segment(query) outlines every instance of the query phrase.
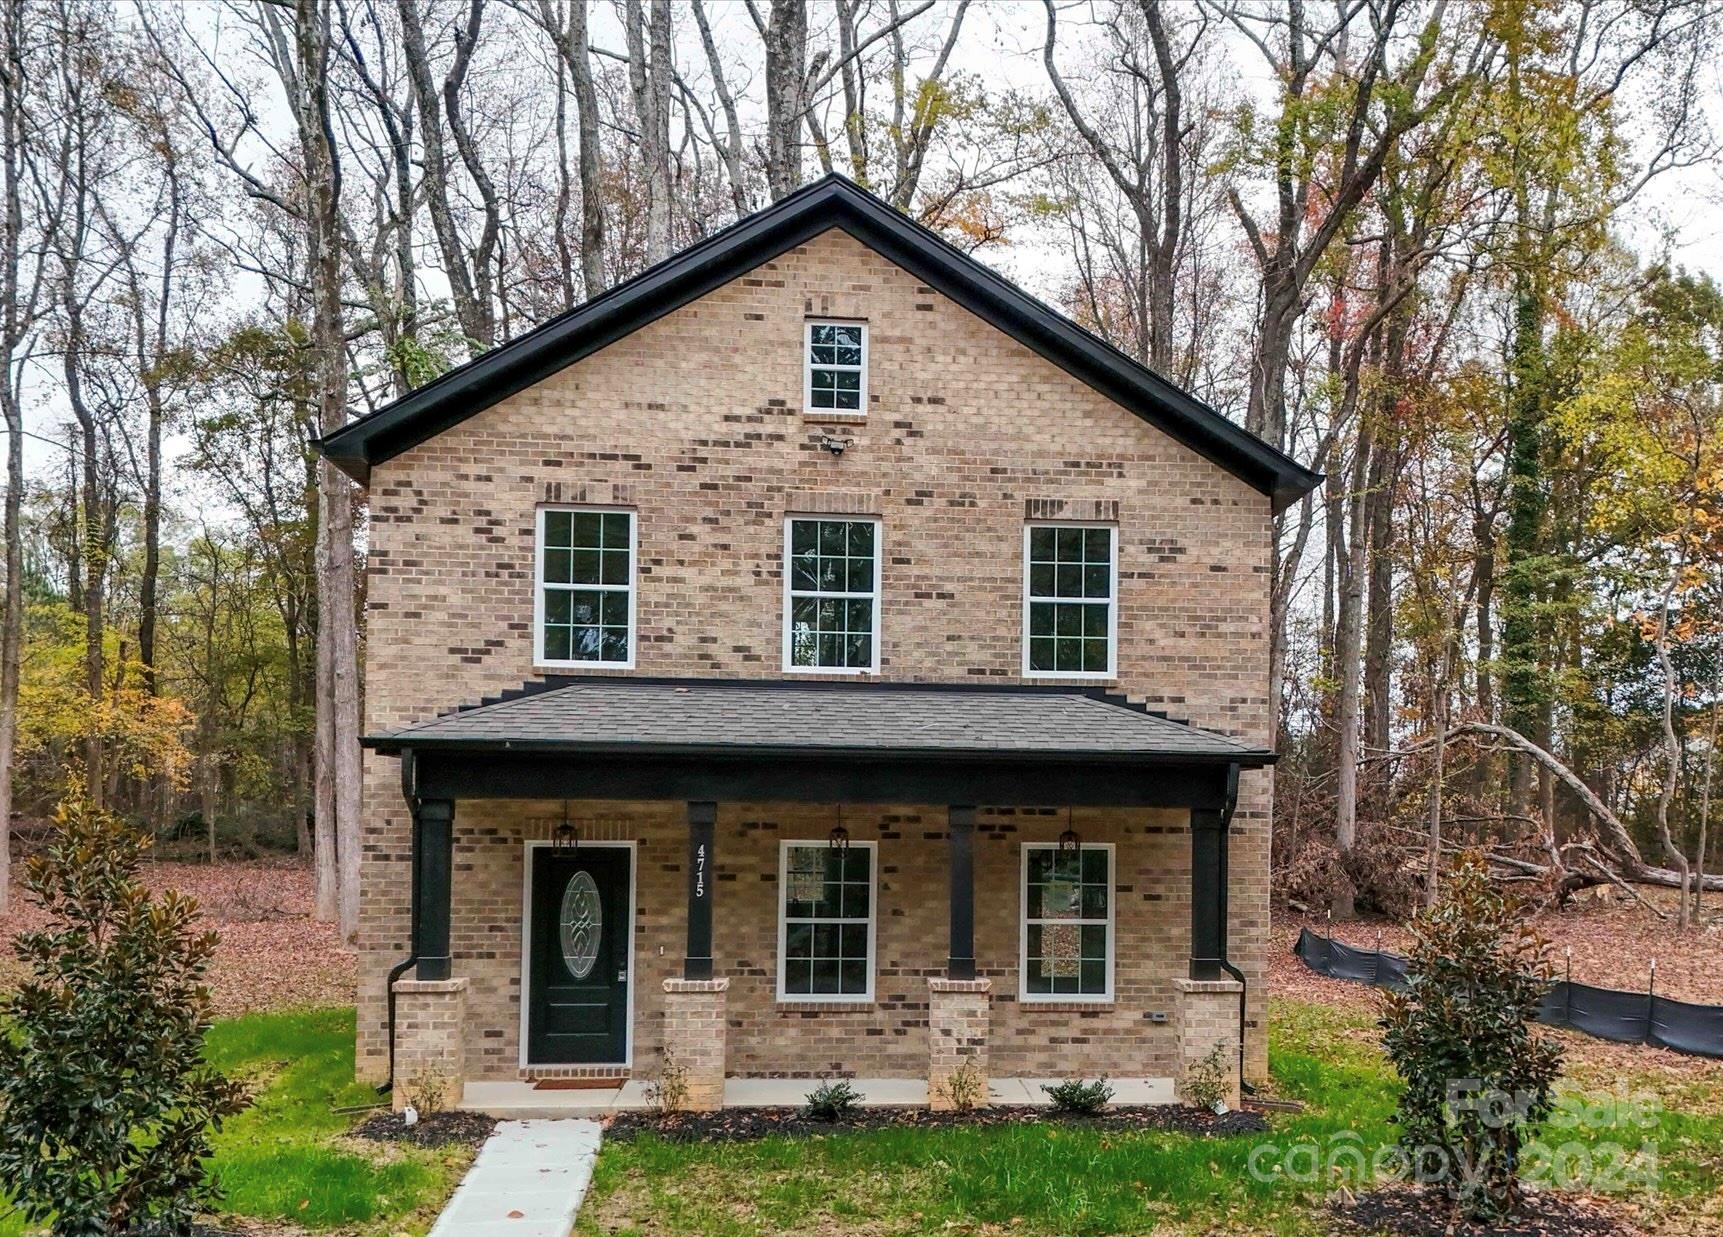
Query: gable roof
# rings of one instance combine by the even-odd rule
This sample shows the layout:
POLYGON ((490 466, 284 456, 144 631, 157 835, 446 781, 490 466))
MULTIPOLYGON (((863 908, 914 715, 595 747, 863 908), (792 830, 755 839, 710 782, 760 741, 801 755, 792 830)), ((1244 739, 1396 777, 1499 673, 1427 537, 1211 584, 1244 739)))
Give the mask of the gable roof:
POLYGON ((1316 486, 1322 477, 1226 418, 1155 372, 1084 329, 847 179, 834 172, 584 303, 454 369, 375 412, 334 431, 315 444, 335 465, 364 485, 371 469, 829 229, 838 228, 1067 372, 1272 498, 1277 512, 1316 486))

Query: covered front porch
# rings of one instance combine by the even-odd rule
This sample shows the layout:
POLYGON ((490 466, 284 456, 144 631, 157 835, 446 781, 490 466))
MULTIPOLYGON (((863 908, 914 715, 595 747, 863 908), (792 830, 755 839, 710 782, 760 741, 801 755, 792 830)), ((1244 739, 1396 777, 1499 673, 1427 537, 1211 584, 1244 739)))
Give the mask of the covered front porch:
POLYGON ((817 1076, 850 1076, 872 1103, 947 1106, 954 1073, 982 1079, 986 1103, 1039 1103, 1046 1078, 1106 1073, 1138 1103, 1170 1100, 1174 1080, 1219 1044, 1235 1067, 1242 1028, 1241 975, 1228 956, 1228 836, 1240 770, 1268 763, 1268 754, 1091 692, 1067 691, 607 679, 552 679, 519 694, 370 740, 379 751, 399 755, 412 824, 412 949, 391 978, 392 1071, 399 1097, 430 1073, 456 1082, 466 1106, 510 1114, 626 1108, 672 1072, 688 1109, 800 1102, 817 1076), (1074 922, 1054 922, 1038 901, 1055 885, 1074 922), (839 906, 840 892, 865 886, 864 906, 839 906), (865 953, 842 932, 866 930, 865 953))

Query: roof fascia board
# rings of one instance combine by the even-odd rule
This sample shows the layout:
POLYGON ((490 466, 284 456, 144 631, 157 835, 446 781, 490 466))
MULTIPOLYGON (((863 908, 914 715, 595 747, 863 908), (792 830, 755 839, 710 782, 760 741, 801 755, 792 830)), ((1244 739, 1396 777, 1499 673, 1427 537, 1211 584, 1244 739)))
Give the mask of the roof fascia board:
POLYGON ((452 371, 380 411, 333 432, 317 444, 332 461, 364 485, 372 466, 419 444, 830 229, 839 228, 1079 380, 1269 496, 1277 512, 1315 486, 1321 477, 1200 403, 1174 385, 1056 313, 931 232, 838 177, 813 184, 576 309, 452 371))

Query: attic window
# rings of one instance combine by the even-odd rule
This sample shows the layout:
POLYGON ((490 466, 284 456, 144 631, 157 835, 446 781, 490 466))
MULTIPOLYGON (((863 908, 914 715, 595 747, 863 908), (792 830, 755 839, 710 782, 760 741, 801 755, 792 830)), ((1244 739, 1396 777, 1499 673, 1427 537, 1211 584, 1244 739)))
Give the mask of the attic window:
POLYGON ((865 324, 853 322, 811 321, 807 323, 807 339, 805 373, 805 410, 815 414, 865 414, 867 377, 867 328, 865 324))

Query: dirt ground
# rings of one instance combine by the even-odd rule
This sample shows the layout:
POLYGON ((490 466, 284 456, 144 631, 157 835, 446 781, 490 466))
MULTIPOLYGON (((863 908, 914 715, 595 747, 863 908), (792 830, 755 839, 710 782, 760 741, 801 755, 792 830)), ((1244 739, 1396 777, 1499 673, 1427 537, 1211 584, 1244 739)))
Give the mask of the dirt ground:
MULTIPOLYGON (((287 859, 224 862, 216 865, 145 861, 145 881, 154 889, 174 888, 197 899, 208 922, 222 937, 209 976, 218 1017, 268 1009, 352 1003, 355 995, 354 953, 342 946, 335 926, 312 921, 312 874, 309 866, 287 859)), ((18 931, 39 926, 43 917, 14 885, 9 915, 0 916, 0 987, 9 987, 18 973, 18 964, 11 954, 10 939, 18 931)))
MULTIPOLYGON (((1674 927, 1672 892, 1642 889, 1647 900, 1671 915, 1667 920, 1622 895, 1588 897, 1568 909, 1540 914, 1533 926, 1550 942, 1557 979, 1570 975, 1574 981, 1628 991, 1644 990, 1651 980, 1651 962, 1656 961, 1656 992, 1672 998, 1704 1004, 1723 1004, 1723 894, 1708 895, 1702 924, 1683 933, 1674 927)), ((1411 937, 1403 926, 1386 921, 1331 922, 1278 907, 1271 927, 1270 996, 1357 1008, 1374 1008, 1380 996, 1367 985, 1325 978, 1308 970, 1291 952, 1302 926, 1359 948, 1407 952, 1411 937)), ((1615 1044, 1568 1031, 1552 1031, 1567 1047, 1571 1073, 1591 1086, 1623 1079, 1654 1080, 1660 1090, 1701 1093, 1723 1106, 1723 1062, 1639 1045, 1615 1044)))

